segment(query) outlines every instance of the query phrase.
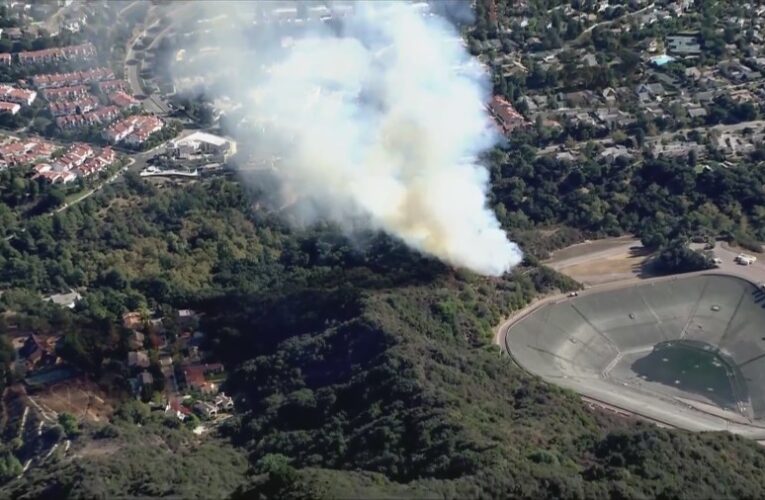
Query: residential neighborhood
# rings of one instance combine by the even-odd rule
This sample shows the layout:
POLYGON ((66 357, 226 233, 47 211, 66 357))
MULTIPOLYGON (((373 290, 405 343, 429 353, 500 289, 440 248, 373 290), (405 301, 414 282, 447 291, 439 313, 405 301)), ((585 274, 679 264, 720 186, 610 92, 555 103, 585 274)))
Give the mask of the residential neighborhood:
POLYGON ((550 141, 542 154, 581 156, 585 144, 592 143, 599 149, 597 156, 617 145, 626 147, 634 162, 645 154, 673 157, 692 155, 723 167, 722 156, 729 162, 757 151, 763 139, 763 123, 758 119, 762 112, 760 103, 765 96, 765 46, 758 32, 765 24, 765 10, 751 3, 731 5, 731 14, 718 19, 714 31, 690 29, 700 18, 699 2, 683 0, 616 2, 603 0, 594 8, 577 9, 565 4, 546 13, 553 19, 567 19, 571 29, 582 33, 572 41, 555 43, 532 37, 526 42, 520 42, 519 30, 529 32, 530 9, 525 2, 518 2, 496 28, 496 38, 470 39, 470 48, 500 77, 496 87, 500 95, 494 97, 490 108, 506 134, 516 129, 510 122, 545 130, 550 141), (640 143, 626 142, 620 137, 634 135, 639 128, 640 143), (578 142, 577 146, 565 145, 567 136, 578 142), (620 38, 622 42, 617 51, 609 48, 620 38), (522 79, 527 87, 519 93, 522 79), (502 95, 509 95, 513 98, 504 102, 502 95), (732 12, 747 12, 745 18, 732 12))
POLYGON ((129 372, 133 376, 127 380, 135 397, 148 401, 160 400, 166 414, 174 416, 183 421, 193 412, 201 418, 220 418, 233 409, 233 400, 220 391, 220 386, 225 378, 225 371, 222 364, 211 359, 210 354, 205 348, 206 335, 197 329, 200 317, 191 309, 178 310, 170 322, 179 334, 167 328, 168 321, 164 318, 152 317, 145 312, 136 311, 123 314, 123 326, 129 331, 128 348, 126 359, 129 372))

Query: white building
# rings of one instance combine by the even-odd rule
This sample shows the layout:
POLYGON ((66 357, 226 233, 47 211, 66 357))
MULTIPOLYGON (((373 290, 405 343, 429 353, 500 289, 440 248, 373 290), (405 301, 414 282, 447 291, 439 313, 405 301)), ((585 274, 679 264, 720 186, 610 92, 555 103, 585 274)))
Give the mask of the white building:
POLYGON ((174 140, 169 142, 166 149, 167 153, 177 158, 184 159, 188 159, 195 155, 211 155, 225 159, 236 152, 236 143, 226 138, 199 131, 182 138, 174 140))
POLYGON ((750 265, 756 262, 757 258, 754 256, 747 254, 741 253, 736 256, 735 260, 738 264, 745 265, 750 265))
POLYGON ((0 101, 0 113, 9 113, 12 115, 16 115, 20 111, 21 107, 19 104, 15 103, 0 101))
POLYGON ((76 306, 77 301, 78 301, 82 298, 80 294, 75 291, 70 291, 70 293, 62 294, 55 294, 48 297, 44 299, 45 301, 52 302, 60 306, 66 307, 72 309, 76 306))

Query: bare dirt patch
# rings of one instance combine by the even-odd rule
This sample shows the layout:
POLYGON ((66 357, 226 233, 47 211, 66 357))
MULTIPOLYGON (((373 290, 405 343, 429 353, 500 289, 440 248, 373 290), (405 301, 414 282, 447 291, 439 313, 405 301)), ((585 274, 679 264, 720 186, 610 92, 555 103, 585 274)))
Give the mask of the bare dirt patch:
POLYGON ((553 252, 552 256, 548 263, 553 264, 557 262, 562 262, 577 258, 586 257, 598 253, 623 247, 628 248, 634 246, 641 246, 640 240, 636 239, 631 236, 624 236, 622 237, 588 241, 572 245, 553 252))
POLYGON ((107 440, 100 439, 102 440, 89 441, 73 455, 73 458, 93 457, 106 456, 114 454, 122 448, 121 442, 113 439, 107 440))
POLYGON ((622 253, 594 261, 577 264, 561 269, 562 272, 578 280, 602 281, 603 279, 614 278, 622 278, 626 275, 637 275, 641 274, 646 259, 648 254, 641 254, 622 253))
POLYGON ((34 393, 32 397, 43 407, 58 413, 68 413, 82 420, 102 423, 107 422, 113 413, 117 403, 111 398, 93 382, 82 379, 75 379, 56 384, 34 393))
POLYGON ((650 255, 642 246, 639 241, 629 237, 623 237, 604 240, 600 240, 574 245, 556 252, 546 265, 582 283, 589 285, 639 277, 647 277, 646 261, 650 255))

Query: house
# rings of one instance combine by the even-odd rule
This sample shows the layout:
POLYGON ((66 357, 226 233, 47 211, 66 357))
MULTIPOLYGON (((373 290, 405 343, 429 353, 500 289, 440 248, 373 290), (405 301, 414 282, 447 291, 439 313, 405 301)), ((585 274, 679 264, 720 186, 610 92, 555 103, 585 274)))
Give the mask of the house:
POLYGON ((539 94, 532 97, 533 100, 536 105, 541 108, 547 108, 549 104, 547 96, 539 94))
POLYGON ((133 330, 141 328, 143 325, 143 316, 140 311, 134 311, 123 314, 122 319, 124 327, 133 330))
POLYGON ((586 91, 580 91, 565 93, 564 100, 568 106, 575 108, 585 107, 591 104, 595 99, 594 94, 590 91, 584 90, 586 91))
POLYGON ((571 152, 567 151, 562 151, 564 152, 559 152, 555 154, 555 159, 560 162, 569 163, 574 163, 576 160, 576 156, 574 156, 571 152))
POLYGON ((128 354, 128 363, 129 367, 134 368, 148 368, 150 365, 150 361, 147 352, 144 350, 139 350, 137 351, 130 351, 128 354))
POLYGON ((711 91, 706 91, 702 92, 699 92, 694 95, 695 99, 700 103, 709 103, 713 102, 715 97, 715 93, 711 91))
POLYGON ((0 160, 11 166, 27 165, 36 161, 46 160, 58 149, 56 145, 39 139, 27 139, 24 141, 12 140, 1 146, 0 147, 0 160))
POLYGON ((77 85, 73 86, 70 86, 51 88, 43 90, 42 93, 46 100, 51 101, 63 99, 72 99, 89 95, 89 88, 85 85, 77 85))
POLYGON ((234 403, 232 398, 228 396, 223 392, 222 392, 216 396, 213 402, 216 408, 220 411, 229 411, 234 409, 234 403))
POLYGON ((617 109, 605 108, 599 108, 595 111, 595 115, 599 121, 602 124, 609 128, 620 127, 625 127, 630 125, 635 122, 635 118, 628 113, 617 109))
POLYGON ((116 106, 123 109, 128 109, 135 108, 140 106, 140 102, 132 96, 121 90, 117 90, 109 94, 108 98, 111 103, 116 106))
POLYGON ((618 96, 617 92, 611 87, 608 87, 603 90, 601 94, 604 102, 610 106, 616 103, 618 96))
POLYGON ((203 393, 212 393, 217 392, 217 385, 206 380, 206 375, 223 372, 223 366, 219 363, 212 363, 210 364, 198 364, 186 365, 182 367, 183 378, 188 388, 197 390, 203 393))
POLYGON ((628 150, 625 146, 618 145, 605 148, 598 156, 598 159, 602 160, 608 163, 612 163, 619 159, 632 160, 634 157, 628 150))
POLYGON ((77 168, 77 172, 83 177, 87 177, 101 171, 116 161, 116 153, 109 147, 103 148, 99 154, 86 160, 77 168))
POLYGON ((491 113, 497 121, 503 132, 507 134, 519 127, 527 125, 528 123, 524 117, 514 109, 512 105, 505 99, 498 96, 494 96, 489 103, 488 108, 491 113))
POLYGON ((218 408, 214 405, 208 402, 204 401, 199 401, 194 404, 193 408, 195 412, 202 416, 206 418, 212 418, 218 415, 218 408))
POLYGON ((41 173, 35 176, 35 178, 39 178, 44 180, 52 184, 65 184, 73 181, 77 179, 76 173, 69 171, 57 171, 54 170, 41 173))
POLYGON ((688 78, 689 78, 693 80, 697 80, 701 78, 702 74, 700 70, 696 67, 685 68, 684 75, 688 78))
POLYGON ((539 111, 539 107, 535 102, 533 99, 528 96, 525 96, 521 98, 521 100, 525 105, 528 111, 532 116, 538 112, 539 111))
POLYGON ((94 150, 90 145, 83 143, 76 143, 71 145, 69 149, 60 157, 56 159, 53 163, 54 170, 61 171, 68 171, 83 164, 86 160, 94 155, 94 150))
POLYGON ((105 68, 95 68, 83 71, 77 71, 66 73, 60 73, 35 75, 31 79, 32 85, 39 90, 56 87, 71 86, 90 83, 105 80, 114 79, 114 75, 111 69, 105 68))
POLYGON ((236 143, 226 138, 200 131, 191 134, 182 138, 170 141, 166 147, 167 153, 176 158, 188 159, 195 155, 205 155, 217 157, 223 160, 232 154, 236 152, 236 143))
POLYGON ((588 125, 592 126, 596 125, 594 118, 587 112, 582 111, 570 114, 568 117, 570 121, 573 125, 582 125, 586 126, 588 125))
POLYGON ((63 130, 72 129, 83 127, 87 126, 87 122, 84 116, 80 115, 64 115, 56 118, 56 123, 58 127, 63 130))
POLYGON ((145 336, 140 332, 133 330, 128 339, 128 344, 131 349, 135 350, 142 349, 144 345, 145 336))
POLYGON ((153 377, 148 371, 145 370, 139 374, 138 378, 139 384, 143 387, 150 387, 152 386, 154 382, 153 377))
POLYGON ((129 121, 123 120, 115 123, 105 130, 103 134, 106 139, 113 143, 118 143, 125 139, 129 134, 133 132, 134 128, 133 122, 129 121))
POLYGON ((745 89, 739 89, 731 91, 729 95, 730 99, 739 104, 746 102, 751 102, 755 101, 755 97, 750 90, 743 88, 745 89))
POLYGON ((123 91, 127 89, 127 83, 122 80, 106 80, 98 83, 98 87, 100 92, 104 94, 108 94, 117 91, 123 91))
POLYGON ((174 416, 181 421, 185 421, 192 413, 189 409, 182 405, 180 401, 176 398, 171 398, 168 402, 165 409, 165 415, 170 415, 174 416))
POLYGON ((125 143, 131 146, 139 146, 148 140, 151 135, 159 131, 164 127, 164 123, 158 117, 141 117, 147 119, 142 119, 137 122, 132 132, 124 140, 125 143))
POLYGON ((639 16, 638 21, 640 28, 651 25, 658 21, 659 16, 656 10, 653 10, 639 16))
POLYGON ((71 100, 53 101, 49 103, 49 109, 52 116, 56 117, 75 114, 83 114, 91 111, 97 108, 100 104, 99 100, 94 96, 88 96, 71 100))
POLYGON ((652 83, 648 84, 640 84, 637 86, 635 91, 640 101, 645 103, 651 101, 656 100, 660 101, 665 94, 665 89, 661 83, 652 83))
POLYGON ((7 102, 15 103, 24 106, 29 106, 34 102, 37 96, 37 92, 35 91, 26 90, 3 84, 4 85, 0 85, 0 100, 7 102))
POLYGON ((198 321, 199 317, 197 313, 190 309, 181 309, 177 311, 178 315, 178 322, 182 328, 189 328, 196 325, 198 321))
POLYGON ((692 118, 703 118, 707 116, 708 114, 705 108, 698 106, 692 106, 694 107, 690 107, 687 109, 688 115, 692 118))
POLYGON ((682 33, 682 34, 667 36, 665 44, 669 53, 682 56, 687 56, 700 55, 702 51, 700 35, 693 33, 682 33))
POLYGON ((57 119, 57 124, 63 128, 74 128, 100 124, 108 124, 117 118, 120 114, 120 110, 115 106, 107 106, 76 116, 66 116, 61 118, 68 119, 59 124, 59 119, 57 119))
POLYGON ((124 142, 129 145, 136 146, 145 142, 150 136, 164 127, 164 122, 159 118, 152 115, 146 116, 132 116, 119 121, 107 128, 103 133, 104 138, 113 143, 124 142))
POLYGON ((678 83, 676 78, 670 74, 662 72, 654 74, 654 78, 660 82, 658 83, 663 83, 671 87, 676 87, 678 83))
POLYGON ((70 61, 90 59, 96 55, 96 51, 95 46, 89 42, 83 44, 70 46, 45 49, 34 51, 24 51, 18 53, 18 58, 19 64, 25 65, 38 64, 45 64, 65 60, 70 61))
POLYGON ((34 334, 30 334, 18 352, 18 356, 24 362, 26 370, 31 370, 45 366, 50 366, 55 365, 58 359, 55 353, 55 344, 58 339, 54 337, 44 338, 34 334))
POLYGON ((596 56, 595 54, 587 53, 582 59, 582 63, 587 67, 594 67, 598 65, 598 61, 596 56))
POLYGON ((19 104, 15 103, 0 101, 0 113, 9 113, 12 115, 16 115, 20 111, 21 107, 19 104))
POLYGON ((681 157, 686 156, 690 153, 693 152, 697 154, 703 153, 705 150, 704 146, 694 142, 673 142, 665 145, 658 143, 653 146, 652 153, 655 157, 663 156, 668 157, 681 157))
POLYGON ((728 155, 738 155, 747 153, 751 153, 754 149, 754 145, 750 142, 737 135, 729 133, 723 133, 714 139, 713 143, 718 150, 728 155))
POLYGON ((82 298, 78 292, 74 291, 70 291, 69 293, 63 294, 55 294, 48 297, 43 300, 47 302, 52 302, 57 305, 73 309, 78 301, 82 298))

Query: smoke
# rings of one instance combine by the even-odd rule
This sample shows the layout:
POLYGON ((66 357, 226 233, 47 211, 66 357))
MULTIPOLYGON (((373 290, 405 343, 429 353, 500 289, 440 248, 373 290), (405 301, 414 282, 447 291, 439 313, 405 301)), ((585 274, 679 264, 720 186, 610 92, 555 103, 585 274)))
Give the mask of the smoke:
MULTIPOLYGON (((298 31, 292 25, 289 38, 264 21, 276 4, 246 16, 238 6, 231 10, 227 18, 254 20, 255 25, 276 34, 270 43, 262 36, 257 43, 226 25, 222 35, 227 47, 204 64, 209 76, 226 75, 211 84, 213 89, 245 104, 247 122, 254 130, 255 148, 280 157, 276 170, 284 191, 293 199, 311 202, 301 203, 302 215, 310 220, 329 219, 351 228, 361 224, 392 234, 413 248, 453 264, 487 275, 500 275, 521 261, 521 251, 509 240, 487 204, 488 173, 475 159, 499 139, 484 106, 490 96, 487 76, 479 64, 468 55, 455 29, 444 18, 423 11, 422 4, 386 2, 353 3, 353 11, 330 23, 308 23, 298 31)), ((290 11, 279 4, 281 15, 290 11)))

